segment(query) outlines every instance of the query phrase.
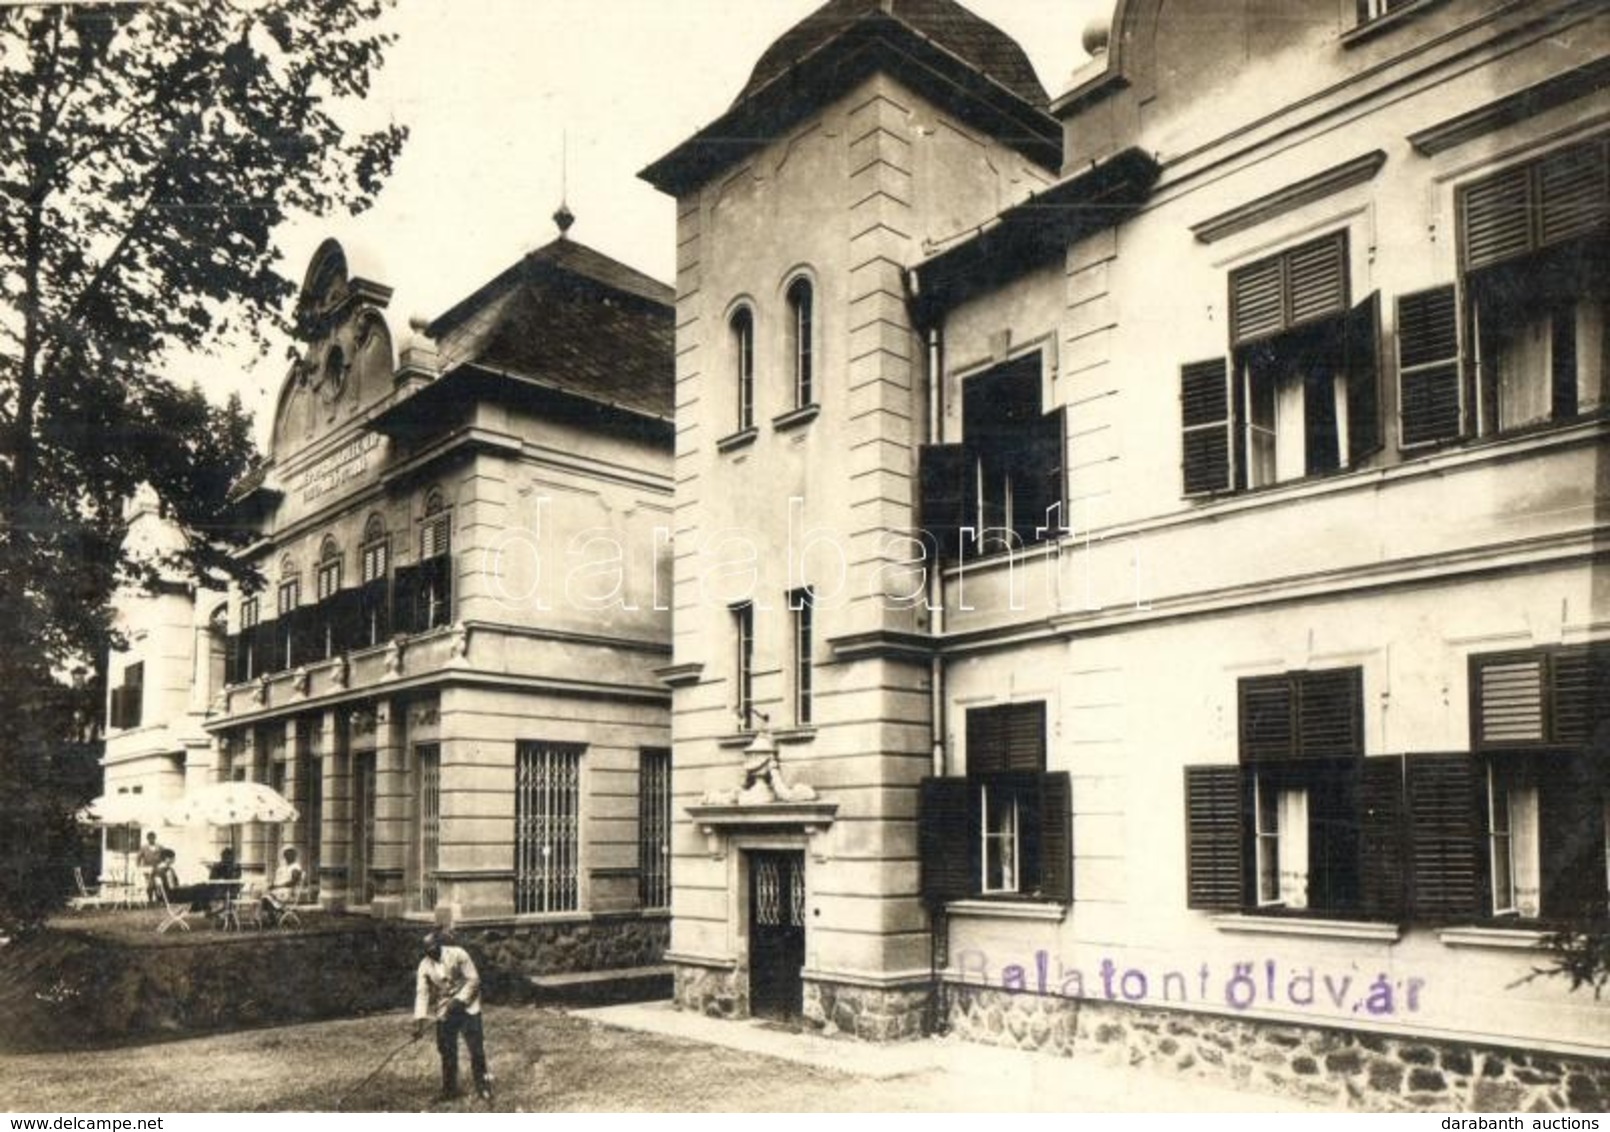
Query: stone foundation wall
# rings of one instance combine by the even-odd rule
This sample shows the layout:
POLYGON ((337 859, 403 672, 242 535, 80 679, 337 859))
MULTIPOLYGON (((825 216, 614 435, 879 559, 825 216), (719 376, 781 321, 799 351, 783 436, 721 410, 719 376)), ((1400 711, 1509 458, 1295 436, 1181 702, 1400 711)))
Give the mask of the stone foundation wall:
POLYGON ((675 982, 673 996, 676 1006, 714 1017, 728 1019, 748 1018, 749 1014, 748 985, 747 971, 739 970, 677 965, 674 969, 675 982))
POLYGON ((465 925, 454 932, 470 951, 484 972, 494 972, 499 979, 523 981, 527 976, 604 970, 660 964, 669 941, 669 919, 630 916, 483 926, 465 925))
POLYGON ((865 1040, 885 1041, 915 1038, 922 1035, 929 1001, 928 988, 910 989, 873 988, 807 980, 804 984, 804 1019, 808 1025, 828 1033, 846 1033, 865 1040))
POLYGON ((1291 1095, 1316 1104, 1372 1111, 1601 1111, 1610 1105, 1610 1061, 1308 1026, 1303 1026, 951 984, 945 991, 944 1017, 962 1039, 1083 1058, 1095 1057, 1106 1064, 1144 1066, 1291 1095))

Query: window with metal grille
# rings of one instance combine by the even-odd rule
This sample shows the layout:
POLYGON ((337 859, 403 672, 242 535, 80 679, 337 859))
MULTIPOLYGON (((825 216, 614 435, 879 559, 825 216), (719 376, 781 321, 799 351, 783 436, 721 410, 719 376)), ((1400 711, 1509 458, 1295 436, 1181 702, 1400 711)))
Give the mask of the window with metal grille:
POLYGON ((1603 407, 1606 370, 1610 368, 1610 337, 1606 334, 1610 289, 1610 143, 1604 137, 1563 148, 1478 179, 1458 189, 1462 324, 1467 353, 1462 434, 1487 435, 1574 418, 1603 407))
POLYGON ((670 906, 671 751, 663 749, 643 749, 639 757, 639 904, 646 909, 662 909, 670 906))
POLYGON ((441 824, 441 779, 440 748, 438 744, 421 744, 415 747, 418 778, 417 810, 416 814, 415 905, 417 911, 429 912, 436 908, 439 899, 438 882, 441 824))
POLYGON ((788 603, 791 617, 793 642, 792 659, 793 693, 796 724, 803 726, 813 723, 813 676, 814 594, 809 587, 790 592, 788 603))
POLYGON ((583 746, 530 741, 519 743, 516 753, 515 840, 515 909, 520 914, 573 911, 579 908, 581 775, 583 746))
POLYGON ((789 286, 786 294, 789 313, 789 342, 794 379, 795 407, 802 408, 815 404, 816 398, 814 375, 814 295, 811 281, 802 277, 794 280, 789 286))
POLYGON ((734 671, 735 693, 734 709, 741 729, 748 730, 753 727, 754 702, 753 693, 754 659, 754 628, 753 605, 747 602, 729 607, 733 625, 735 654, 734 671))
POLYGON ((741 431, 754 428, 754 320, 752 312, 746 307, 735 312, 728 323, 734 371, 737 414, 737 428, 741 431))

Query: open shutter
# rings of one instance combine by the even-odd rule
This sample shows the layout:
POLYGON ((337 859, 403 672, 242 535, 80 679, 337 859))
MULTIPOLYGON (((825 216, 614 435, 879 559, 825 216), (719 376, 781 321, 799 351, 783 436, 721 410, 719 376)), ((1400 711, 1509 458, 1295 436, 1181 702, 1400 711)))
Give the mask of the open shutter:
POLYGON ((224 681, 226 685, 232 685, 240 682, 239 667, 240 634, 232 633, 226 635, 224 651, 225 671, 224 681))
POLYGON ((419 588, 419 572, 417 566, 398 566, 395 572, 392 595, 392 628, 395 633, 408 634, 419 630, 416 619, 416 611, 419 588))
POLYGON ((1233 421, 1230 373, 1227 358, 1185 364, 1181 369, 1182 459, 1184 495, 1190 496, 1230 490, 1233 480, 1233 421))
POLYGON ((1186 766, 1185 781, 1187 824, 1187 906, 1192 909, 1234 911, 1242 908, 1244 875, 1242 771, 1239 766, 1186 766))
POLYGON ((1478 808, 1478 776, 1473 758, 1467 754, 1427 754, 1405 759, 1405 774, 1414 914, 1419 920, 1462 920, 1477 915, 1482 831, 1478 808))
POLYGON ((1040 416, 1023 431, 1013 464, 1013 477, 1016 484, 1016 532, 1026 545, 1054 537, 1049 528, 1066 526, 1066 518, 1061 505, 1064 499, 1064 469, 1065 411, 1060 408, 1040 416))
POLYGON ((281 648, 281 638, 278 619, 269 619, 259 622, 255 629, 257 640, 258 671, 253 675, 259 675, 281 671, 284 666, 281 648))
POLYGON ((930 906, 965 897, 973 891, 979 851, 977 824, 973 819, 972 792, 965 777, 924 778, 920 785, 918 820, 921 897, 930 906))
POLYGON ((1367 757, 1363 762, 1359 802, 1360 819, 1361 899, 1364 913, 1372 918, 1394 920, 1404 916, 1406 902, 1404 792, 1404 756, 1367 757))
POLYGON ((943 560, 952 560, 961 556, 962 528, 970 525, 968 521, 972 460, 965 446, 957 444, 923 446, 919 458, 919 525, 929 549, 943 560))
POLYGON ((1604 914, 1606 902, 1604 804, 1602 788, 1584 757, 1573 753, 1540 757, 1539 826, 1540 840, 1541 914, 1548 919, 1585 923, 1604 914))
POLYGON ((1067 772, 1053 772, 1039 776, 1040 813, 1041 895, 1046 899, 1069 904, 1073 897, 1071 823, 1071 778, 1067 772))
POLYGON ((1380 324, 1380 292, 1374 292, 1350 312, 1346 321, 1344 346, 1347 387, 1347 428, 1348 448, 1346 459, 1349 466, 1356 466, 1382 448, 1382 437, 1379 384, 1380 324))
POLYGON ((1579 748, 1596 744, 1598 750, 1610 750, 1609 735, 1601 735, 1601 731, 1610 721, 1610 648, 1601 646, 1563 649, 1551 656, 1550 713, 1554 742, 1579 748))
POLYGON ((1456 286, 1450 284, 1397 298, 1397 314, 1400 432, 1400 446, 1405 448, 1457 438, 1461 432, 1461 378, 1456 286))
POLYGON ((383 576, 365 584, 358 592, 359 628, 356 648, 379 644, 388 639, 390 632, 389 580, 383 576))
POLYGON ((357 587, 339 590, 331 599, 329 614, 331 621, 333 651, 337 654, 363 646, 361 592, 357 587))
POLYGON ((1246 678, 1238 682, 1239 749, 1242 761, 1249 762, 1290 758, 1297 752, 1297 738, 1295 722, 1296 706, 1293 682, 1288 675, 1246 678))
POLYGON ((290 613, 290 638, 292 642, 291 655, 288 659, 287 667, 298 667, 323 658, 323 642, 321 638, 322 612, 316 605, 300 605, 290 613))
POLYGON ((1363 697, 1361 668, 1347 668, 1297 673, 1297 754, 1305 758, 1344 758, 1362 754, 1363 697))

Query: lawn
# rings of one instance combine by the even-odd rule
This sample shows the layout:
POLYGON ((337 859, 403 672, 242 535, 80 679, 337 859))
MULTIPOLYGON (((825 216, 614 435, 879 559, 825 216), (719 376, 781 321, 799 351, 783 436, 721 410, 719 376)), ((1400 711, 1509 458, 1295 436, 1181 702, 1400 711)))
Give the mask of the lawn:
MULTIPOLYGON (((367 1111, 473 1111, 481 1106, 473 1097, 438 1104, 439 1069, 431 1036, 405 1049, 366 1086, 359 1083, 412 1032, 408 1015, 400 1012, 99 1051, 0 1056, 0 1109, 29 1112, 300 1111, 358 1110, 367 1111)), ((917 1097, 890 1080, 876 1081, 686 1040, 614 1029, 552 1009, 488 1006, 485 1017, 488 1055, 497 1084, 496 1111, 847 1111, 910 1108, 917 1097)), ((461 1050, 461 1085, 470 1085, 466 1054, 461 1050)))

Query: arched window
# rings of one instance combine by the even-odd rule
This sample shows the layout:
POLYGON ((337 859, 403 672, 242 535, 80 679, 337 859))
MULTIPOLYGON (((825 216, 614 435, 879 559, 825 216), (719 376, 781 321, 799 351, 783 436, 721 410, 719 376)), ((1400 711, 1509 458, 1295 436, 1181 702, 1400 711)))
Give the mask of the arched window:
POLYGON ((801 277, 795 279, 788 287, 786 295, 789 317, 788 335, 794 386, 795 407, 800 408, 815 404, 814 368, 814 297, 812 284, 808 279, 801 277))
POLYGON ((384 522, 379 514, 370 515, 365 525, 360 551, 361 567, 361 583, 367 585, 386 576, 389 564, 389 544, 384 522))
POLYGON ((732 345, 738 409, 738 429, 742 431, 754 427, 754 321, 752 312, 746 306, 734 312, 729 322, 732 345))
POLYGON ((341 578, 342 558, 340 549, 333 537, 327 536, 322 542, 317 575, 316 600, 323 602, 334 596, 341 588, 341 578))
POLYGON ((298 567, 290 557, 286 556, 281 562, 279 574, 280 579, 278 588, 276 610, 279 617, 286 617, 300 605, 300 576, 298 567))

